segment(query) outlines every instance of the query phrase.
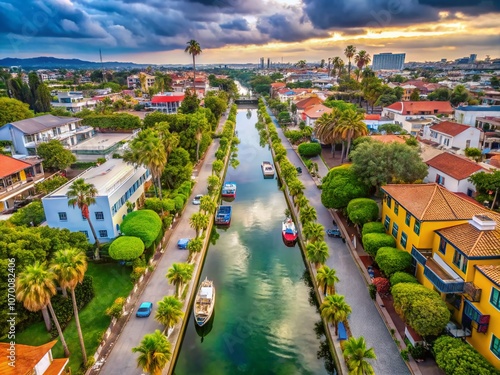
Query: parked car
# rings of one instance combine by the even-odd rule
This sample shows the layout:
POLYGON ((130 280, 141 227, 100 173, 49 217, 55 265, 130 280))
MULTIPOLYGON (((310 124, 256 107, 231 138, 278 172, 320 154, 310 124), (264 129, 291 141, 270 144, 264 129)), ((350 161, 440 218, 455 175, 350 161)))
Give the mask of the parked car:
POLYGON ((153 303, 151 302, 142 302, 137 311, 136 312, 136 317, 149 317, 151 314, 153 306, 153 303))
POLYGON ((201 194, 197 195, 196 195, 192 201, 192 204, 196 205, 200 205, 201 201, 201 198, 204 196, 201 194))
POLYGON ((182 238, 178 240, 177 247, 180 249, 187 249, 188 244, 190 240, 189 238, 182 238))

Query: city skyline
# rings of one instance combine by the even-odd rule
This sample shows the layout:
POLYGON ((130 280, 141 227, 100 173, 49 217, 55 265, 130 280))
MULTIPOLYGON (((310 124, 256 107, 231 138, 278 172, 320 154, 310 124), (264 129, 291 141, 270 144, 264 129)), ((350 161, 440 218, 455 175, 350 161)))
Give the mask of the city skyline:
POLYGON ((205 64, 258 63, 260 57, 270 58, 272 62, 318 61, 343 54, 344 47, 351 44, 373 55, 386 52, 406 53, 406 61, 437 61, 443 58, 452 60, 476 53, 480 61, 489 55, 493 58, 500 57, 500 26, 497 20, 500 13, 500 1, 480 1, 476 4, 462 5, 467 2, 419 0, 355 0, 348 2, 337 0, 257 0, 250 2, 242 0, 145 0, 121 0, 99 3, 82 0, 51 0, 47 1, 29 0, 22 3, 12 0, 0 3, 0 58, 9 57, 22 58, 44 56, 98 61, 101 48, 104 61, 116 61, 158 64, 190 64, 190 58, 184 51, 187 41, 193 38, 200 43, 204 53, 197 57, 197 63, 205 64))

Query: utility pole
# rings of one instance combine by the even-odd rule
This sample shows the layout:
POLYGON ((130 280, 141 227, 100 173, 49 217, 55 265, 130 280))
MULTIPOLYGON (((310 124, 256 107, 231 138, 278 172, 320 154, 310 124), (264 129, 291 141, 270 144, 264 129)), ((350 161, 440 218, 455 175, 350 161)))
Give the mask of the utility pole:
POLYGON ((106 75, 104 69, 102 58, 102 54, 101 49, 99 49, 100 59, 101 67, 103 78, 103 82, 105 83, 107 82, 106 77, 106 75))

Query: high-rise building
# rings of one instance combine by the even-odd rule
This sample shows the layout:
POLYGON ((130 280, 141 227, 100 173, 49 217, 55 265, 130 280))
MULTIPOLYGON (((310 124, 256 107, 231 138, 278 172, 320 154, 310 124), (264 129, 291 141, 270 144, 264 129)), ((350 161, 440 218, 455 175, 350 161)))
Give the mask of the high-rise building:
POLYGON ((405 53, 396 54, 390 53, 381 53, 379 54, 375 54, 373 57, 372 69, 375 71, 382 70, 402 70, 404 66, 405 58, 405 53))
POLYGON ((260 69, 264 69, 264 57, 261 57, 260 60, 260 69))
POLYGON ((470 54, 469 61, 470 65, 471 64, 475 63, 477 56, 477 54, 470 54))
POLYGON ((267 58, 267 69, 270 69, 271 62, 270 58, 267 58))

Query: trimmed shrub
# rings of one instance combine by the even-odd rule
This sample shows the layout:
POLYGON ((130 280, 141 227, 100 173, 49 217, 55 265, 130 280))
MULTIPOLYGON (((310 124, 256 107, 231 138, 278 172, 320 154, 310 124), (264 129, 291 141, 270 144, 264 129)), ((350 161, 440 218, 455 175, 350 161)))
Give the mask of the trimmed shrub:
POLYGON ((412 275, 405 272, 395 272, 390 278, 390 282, 392 286, 394 286, 400 283, 417 283, 418 285, 418 280, 412 275))
POLYGON ((303 143, 298 146, 298 150, 299 154, 303 157, 313 157, 321 154, 321 145, 318 143, 303 143))
POLYGON ((383 247, 378 249, 375 260, 377 263, 381 271, 388 277, 389 277, 396 272, 405 270, 410 267, 412 259, 411 254, 405 251, 390 247, 383 247))
POLYGON ((383 233, 369 233, 362 236, 362 241, 364 249, 370 256, 376 257, 378 250, 382 247, 395 247, 396 244, 394 238, 390 235, 383 233))
POLYGON ((390 289, 390 284, 388 279, 381 277, 375 277, 372 282, 375 287, 376 287, 376 291, 381 295, 384 295, 389 293, 390 289))
POLYGON ((145 209, 152 210, 159 214, 163 211, 167 213, 175 211, 175 202, 171 199, 165 199, 161 200, 158 198, 148 198, 145 200, 144 207, 145 209))
POLYGON ((362 226, 366 223, 374 221, 378 219, 379 211, 378 205, 374 200, 367 198, 357 198, 350 201, 347 207, 347 213, 350 221, 359 226, 362 226))
POLYGON ((386 231, 385 227, 383 223, 374 221, 375 222, 369 222, 364 224, 362 228, 362 236, 369 233, 386 233, 386 231))
POLYGON ((123 297, 118 297, 110 307, 105 310, 105 314, 111 317, 117 318, 117 319, 121 317, 123 311, 123 307, 125 303, 125 298, 123 297))
POLYGON ((321 202, 325 207, 339 209, 345 208, 352 199, 363 197, 367 197, 369 194, 369 190, 367 186, 359 180, 359 179, 354 173, 350 165, 345 165, 333 168, 332 168, 322 180, 321 202))
POLYGON ((122 236, 115 239, 111 244, 108 251, 110 257, 116 260, 120 260, 129 261, 136 259, 143 253, 144 249, 144 243, 140 238, 131 236, 122 236))
POLYGON ((82 124, 91 126, 95 128, 104 129, 110 129, 114 130, 121 129, 125 129, 129 130, 141 128, 141 121, 139 117, 126 113, 116 113, 112 114, 92 114, 83 118, 82 124))
POLYGON ((158 236, 162 228, 162 223, 160 218, 157 213, 151 210, 140 210, 138 211, 134 211, 126 215, 120 227, 121 232, 126 236, 132 236, 140 238, 143 242, 145 247, 148 248, 158 236))

